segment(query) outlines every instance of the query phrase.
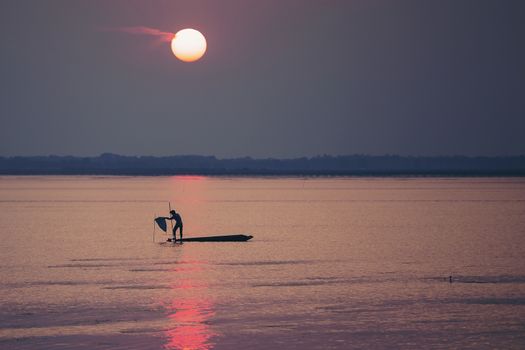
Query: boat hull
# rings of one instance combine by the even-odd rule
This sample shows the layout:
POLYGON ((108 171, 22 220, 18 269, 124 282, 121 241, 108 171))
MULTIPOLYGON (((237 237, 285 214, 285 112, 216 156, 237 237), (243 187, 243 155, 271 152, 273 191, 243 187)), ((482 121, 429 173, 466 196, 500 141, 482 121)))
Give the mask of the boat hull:
MULTIPOLYGON (((182 242, 245 242, 253 238, 253 236, 249 235, 244 235, 240 234, 242 235, 231 235, 219 236, 197 237, 183 238, 182 242)), ((172 239, 168 239, 168 241, 172 242, 172 239)), ((177 240, 178 243, 181 240, 177 240)))

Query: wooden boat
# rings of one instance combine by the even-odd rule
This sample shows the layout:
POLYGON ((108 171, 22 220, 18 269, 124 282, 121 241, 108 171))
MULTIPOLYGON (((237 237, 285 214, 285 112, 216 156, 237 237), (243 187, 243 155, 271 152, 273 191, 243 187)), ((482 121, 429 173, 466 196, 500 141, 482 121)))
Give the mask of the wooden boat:
MULTIPOLYGON (((249 235, 237 234, 239 235, 210 236, 206 237, 197 237, 183 238, 182 242, 244 242, 249 240, 253 238, 253 236, 249 235)), ((168 238, 168 242, 172 242, 172 238, 168 238)), ((179 238, 176 242, 180 242, 179 238)))

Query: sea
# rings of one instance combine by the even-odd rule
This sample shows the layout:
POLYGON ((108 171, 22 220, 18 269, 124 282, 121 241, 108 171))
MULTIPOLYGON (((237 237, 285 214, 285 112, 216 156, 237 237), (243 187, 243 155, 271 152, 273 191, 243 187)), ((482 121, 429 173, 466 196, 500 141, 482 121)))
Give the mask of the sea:
POLYGON ((0 176, 0 349, 414 349, 525 349, 525 178, 351 177, 220 177, 186 176, 162 177, 72 176, 0 176), (183 216, 184 237, 242 234, 255 236, 248 242, 188 242, 180 245, 166 242, 170 236, 154 225, 154 217, 168 216, 170 206, 183 216))

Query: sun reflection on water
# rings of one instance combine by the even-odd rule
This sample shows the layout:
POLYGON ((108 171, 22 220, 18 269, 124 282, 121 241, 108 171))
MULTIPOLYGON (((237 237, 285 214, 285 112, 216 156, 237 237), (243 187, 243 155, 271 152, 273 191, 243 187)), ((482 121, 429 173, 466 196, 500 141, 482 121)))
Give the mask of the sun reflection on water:
POLYGON ((172 286, 175 296, 171 302, 167 307, 169 322, 169 328, 164 332, 167 339, 164 349, 175 350, 209 350, 213 348, 214 344, 211 339, 217 335, 209 326, 208 321, 214 316, 213 303, 207 298, 202 296, 202 290, 208 288, 201 283, 195 284, 190 280, 181 280, 172 286))

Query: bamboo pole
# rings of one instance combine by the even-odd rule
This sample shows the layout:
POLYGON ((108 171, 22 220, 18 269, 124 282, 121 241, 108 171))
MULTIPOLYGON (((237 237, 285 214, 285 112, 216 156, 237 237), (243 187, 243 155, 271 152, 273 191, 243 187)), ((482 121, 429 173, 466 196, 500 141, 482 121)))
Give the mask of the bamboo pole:
MULTIPOLYGON (((174 221, 170 220, 170 224, 172 235, 173 233, 173 222, 174 221)), ((177 236, 173 235, 173 243, 176 243, 176 237, 177 236)), ((169 202, 169 206, 170 216, 171 214, 171 202, 169 202)))

